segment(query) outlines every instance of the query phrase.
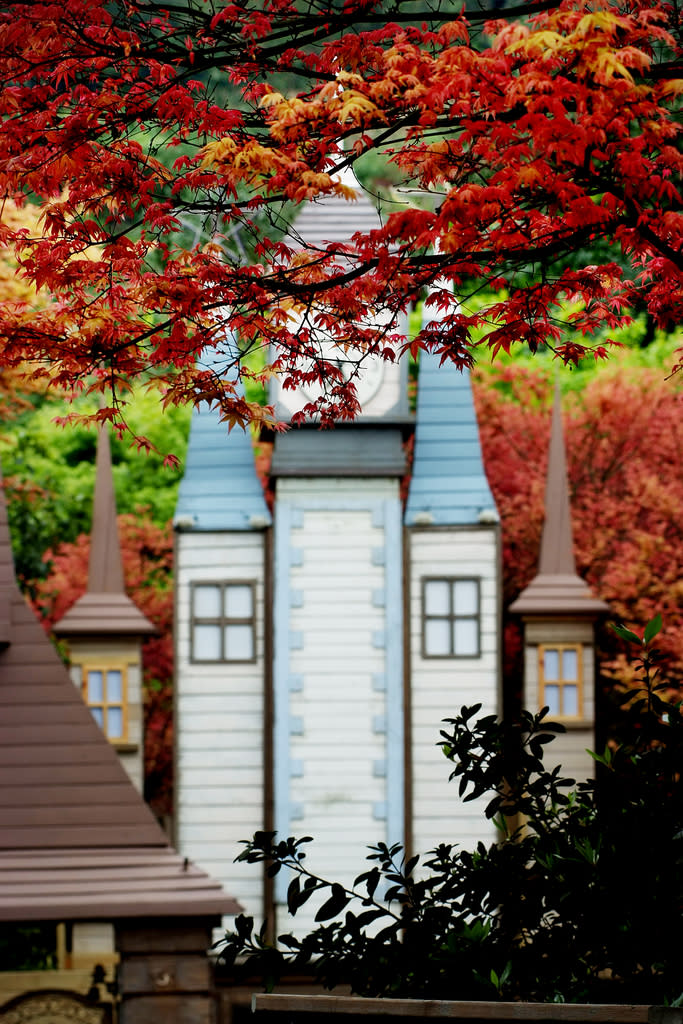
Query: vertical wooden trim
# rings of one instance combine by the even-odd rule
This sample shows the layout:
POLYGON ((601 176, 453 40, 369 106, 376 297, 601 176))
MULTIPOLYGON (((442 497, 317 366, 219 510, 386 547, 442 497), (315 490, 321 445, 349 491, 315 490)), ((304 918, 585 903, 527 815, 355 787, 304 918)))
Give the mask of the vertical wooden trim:
MULTIPOLYGON (((177 726, 178 689, 179 681, 178 633, 179 621, 178 609, 179 603, 179 543, 180 535, 178 531, 174 529, 173 534, 173 564, 172 568, 174 581, 173 594, 173 615, 172 624, 174 641, 173 648, 173 664, 171 706, 172 744, 172 817, 170 831, 172 845, 181 853, 178 843, 179 837, 179 799, 180 779, 178 767, 179 763, 179 730, 177 726)), ((141 684, 142 682, 142 663, 141 665, 141 684)))
MULTIPOLYGON (((495 562, 494 567, 496 586, 496 677, 497 713, 499 718, 503 717, 506 712, 504 669, 504 610, 503 587, 502 544, 502 528, 500 521, 493 527, 494 533, 495 562)), ((521 683, 521 695, 523 704, 523 696, 526 683, 523 675, 521 683)), ((525 628, 523 625, 522 640, 523 651, 525 642, 525 628)))
MULTIPOLYGON (((263 770, 263 827, 265 831, 274 831, 274 768, 273 745, 274 740, 273 651, 273 527, 264 530, 262 551, 263 563, 263 599, 264 603, 263 622, 263 770)), ((263 904, 264 916, 267 921, 267 938, 273 941, 275 934, 275 907, 273 879, 268 877, 265 865, 263 871, 263 904)))
MULTIPOLYGON (((397 493, 396 497, 383 501, 385 566, 384 577, 386 595, 385 616, 385 633, 386 637, 385 664, 387 683, 385 694, 386 719, 387 723, 386 750, 387 773, 386 782, 387 824, 387 841, 389 845, 403 842, 405 837, 404 808, 405 779, 404 774, 404 714, 402 708, 404 692, 403 647, 401 638, 405 630, 403 618, 403 590, 402 511, 397 493)), ((374 509, 376 505, 374 501, 370 507, 374 509)))
MULTIPOLYGON (((289 634, 290 624, 290 586, 291 526, 294 509, 291 499, 278 500, 274 527, 273 550, 273 678, 272 682, 273 702, 273 760, 277 768, 273 776, 273 827, 284 836, 290 835, 290 802, 291 798, 290 757, 290 703, 289 684, 290 662, 289 634)), ((285 902, 288 882, 288 872, 281 871, 276 876, 273 885, 275 902, 285 902)))
POLYGON ((404 733, 403 753, 404 759, 404 844, 406 859, 412 856, 414 847, 413 826, 413 777, 412 754, 412 707, 411 608, 410 604, 412 567, 411 556, 411 531, 404 527, 402 533, 402 559, 403 563, 402 578, 403 606, 403 683, 404 733))

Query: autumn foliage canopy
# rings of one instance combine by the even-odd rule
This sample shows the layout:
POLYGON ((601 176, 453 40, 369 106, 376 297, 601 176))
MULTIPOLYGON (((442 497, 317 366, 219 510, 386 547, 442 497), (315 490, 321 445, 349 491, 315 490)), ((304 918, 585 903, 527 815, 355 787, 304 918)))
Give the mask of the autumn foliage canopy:
MULTIPOLYGON (((93 388, 124 401, 129 382, 142 376, 162 386, 167 402, 219 398, 230 422, 263 421, 270 414, 235 391, 238 375, 282 373, 289 382, 326 377, 327 389, 318 403, 323 419, 357 411, 353 380, 345 385, 334 365, 318 358, 319 331, 340 342, 357 361, 372 353, 394 360, 410 343, 466 364, 476 343, 493 351, 550 345, 565 362, 590 351, 595 327, 616 327, 643 309, 665 330, 680 320, 683 221, 679 188, 681 162, 674 108, 682 87, 677 6, 664 0, 565 0, 483 9, 400 0, 357 0, 321 5, 282 0, 178 0, 72 0, 60 2, 3 3, 0 13, 0 195, 40 207, 40 229, 32 232, 3 218, 0 243, 14 249, 26 282, 51 296, 44 309, 27 300, 3 305, 0 315, 2 367, 37 359, 53 385, 93 388), (397 170, 402 184, 377 230, 355 235, 348 245, 303 249, 288 232, 298 203, 332 194, 354 199, 344 171, 368 151, 382 152, 397 170), (401 333, 401 312, 434 282, 448 284, 432 300, 446 316, 411 342, 401 333), (196 365, 202 350, 217 343, 223 349, 225 378, 196 365), (246 350, 268 348, 266 364, 241 360, 246 350), (359 309, 384 314, 358 326, 359 309)), ((99 417, 120 417, 111 400, 99 417)))

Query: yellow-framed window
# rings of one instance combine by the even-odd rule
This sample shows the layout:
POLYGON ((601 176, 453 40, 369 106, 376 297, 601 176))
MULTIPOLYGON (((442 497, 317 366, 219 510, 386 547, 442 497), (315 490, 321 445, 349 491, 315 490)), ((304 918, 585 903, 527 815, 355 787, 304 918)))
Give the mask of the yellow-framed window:
POLYGON ((128 726, 127 703, 127 675, 126 666, 121 664, 99 664, 94 663, 81 665, 81 683, 83 696, 95 719, 109 740, 113 742, 126 742, 128 726))
POLYGON ((583 700, 582 658, 583 651, 581 644, 545 644, 539 646, 539 700, 542 707, 547 705, 551 715, 562 718, 582 718, 584 713, 583 700))

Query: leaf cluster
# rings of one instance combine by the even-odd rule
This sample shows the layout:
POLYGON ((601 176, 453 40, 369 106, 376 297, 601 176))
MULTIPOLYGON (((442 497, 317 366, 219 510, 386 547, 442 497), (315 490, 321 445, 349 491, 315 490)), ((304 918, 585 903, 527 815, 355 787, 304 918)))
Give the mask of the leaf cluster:
POLYGON ((290 876, 287 904, 293 915, 313 897, 323 899, 315 918, 318 926, 304 936, 284 934, 271 944, 265 926, 256 933, 252 919, 241 916, 221 946, 220 959, 225 969, 263 975, 267 986, 286 972, 310 972, 328 989, 344 983, 361 995, 425 998, 658 1003, 675 1001, 680 994, 680 961, 683 951, 680 921, 683 900, 683 806, 680 767, 683 762, 683 717, 680 704, 669 703, 654 668, 658 655, 652 643, 662 622, 654 620, 643 637, 621 634, 639 645, 637 694, 630 694, 628 713, 632 728, 621 744, 596 757, 597 778, 578 785, 543 767, 544 749, 561 727, 546 720, 546 711, 511 722, 476 718, 478 706, 467 708, 446 722, 440 740, 464 799, 489 794, 488 813, 499 827, 499 841, 469 851, 443 844, 423 858, 407 857, 400 846, 371 846, 368 867, 349 888, 308 871, 304 851, 309 838, 280 840, 273 832, 255 834, 238 859, 266 865, 270 876, 285 870, 290 876))
POLYGON ((30 300, 0 307, 1 369, 34 359, 55 388, 79 386, 108 396, 112 415, 132 382, 149 373, 164 384, 166 404, 218 399, 229 422, 271 422, 260 405, 243 403, 235 384, 244 371, 236 336, 247 350, 268 352, 262 378, 280 372, 288 386, 316 374, 325 392, 314 411, 325 424, 357 412, 353 383, 339 381, 312 341, 317 323, 359 364, 370 354, 392 361, 407 350, 400 317, 425 288, 441 288, 442 328, 422 331, 412 344, 464 365, 479 344, 496 354, 547 346, 571 365, 590 351, 602 358, 610 345, 592 341, 596 331, 621 327, 644 310, 653 326, 669 330, 681 314, 680 156, 675 108, 680 81, 678 25, 674 9, 661 0, 520 4, 454 10, 454 3, 362 0, 323 6, 291 0, 232 3, 78 0, 63 5, 15 0, 0 10, 0 196, 39 207, 41 220, 30 232, 15 224, 1 224, 0 241, 12 254, 30 300), (377 229, 354 234, 342 245, 297 238, 291 222, 299 204, 332 198, 352 201, 354 191, 338 176, 369 152, 391 162, 406 200, 386 213, 377 229), (223 345, 228 382, 197 370, 198 356, 223 345), (471 312, 465 304, 483 285, 492 293, 506 287, 506 298, 471 312), (362 310, 372 322, 359 331, 362 310))

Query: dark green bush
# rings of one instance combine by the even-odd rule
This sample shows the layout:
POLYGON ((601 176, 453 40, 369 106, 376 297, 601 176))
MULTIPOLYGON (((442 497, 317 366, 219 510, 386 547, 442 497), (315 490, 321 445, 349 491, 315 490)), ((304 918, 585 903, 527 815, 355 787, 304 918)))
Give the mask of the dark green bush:
POLYGON ((681 996, 683 881, 683 714, 666 684, 658 680, 654 642, 661 620, 650 622, 642 639, 618 626, 621 637, 638 644, 640 669, 636 688, 624 695, 622 741, 597 758, 597 779, 577 784, 543 767, 544 749, 563 727, 526 711, 515 723, 477 715, 480 706, 465 708, 445 725, 440 740, 464 801, 488 794, 487 814, 499 827, 500 841, 468 852, 445 844, 430 852, 420 866, 417 856, 406 860, 400 847, 371 847, 368 870, 359 875, 351 889, 309 873, 304 851, 310 838, 278 840, 274 833, 256 833, 238 859, 267 864, 270 875, 289 870, 288 905, 293 915, 314 893, 326 897, 315 918, 320 925, 307 936, 280 935, 276 947, 267 941, 265 926, 256 934, 251 918, 239 917, 220 950, 224 967, 262 974, 268 986, 282 972, 311 972, 327 989, 343 983, 362 995, 446 999, 511 999, 578 1002, 673 1003, 681 996))

